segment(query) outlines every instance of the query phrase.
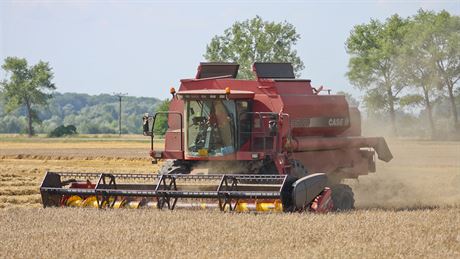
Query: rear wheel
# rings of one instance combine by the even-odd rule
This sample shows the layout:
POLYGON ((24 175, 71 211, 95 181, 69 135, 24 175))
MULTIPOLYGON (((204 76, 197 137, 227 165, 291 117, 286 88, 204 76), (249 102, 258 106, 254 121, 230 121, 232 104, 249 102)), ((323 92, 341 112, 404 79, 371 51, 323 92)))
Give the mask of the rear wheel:
POLYGON ((347 185, 343 184, 338 184, 332 187, 332 197, 334 209, 334 211, 345 211, 354 209, 354 194, 351 187, 347 185))

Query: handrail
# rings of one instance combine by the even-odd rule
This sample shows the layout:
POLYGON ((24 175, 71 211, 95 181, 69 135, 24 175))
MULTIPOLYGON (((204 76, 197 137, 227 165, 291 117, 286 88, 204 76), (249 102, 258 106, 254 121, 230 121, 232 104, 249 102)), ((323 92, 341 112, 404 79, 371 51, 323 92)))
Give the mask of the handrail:
MULTIPOLYGON (((152 115, 153 119, 151 131, 151 150, 153 150, 154 144, 153 145, 154 139, 154 134, 155 123, 156 119, 159 114, 168 114, 168 118, 167 118, 169 121, 169 114, 175 114, 179 115, 180 119, 180 143, 181 151, 185 150, 184 149, 183 142, 183 115, 181 112, 167 111, 158 111, 160 112, 156 112, 153 116, 152 115)), ((169 129, 169 124, 168 127, 169 129)))
MULTIPOLYGON (((282 125, 283 128, 287 126, 286 135, 287 138, 290 139, 292 134, 291 130, 292 130, 290 115, 286 113, 264 112, 243 112, 239 114, 239 118, 244 114, 257 114, 257 115, 262 123, 262 121, 264 115, 268 115, 275 116, 273 117, 279 121, 278 125, 282 125), (281 124, 279 123, 286 119, 285 118, 287 119, 287 123, 283 123, 281 124)), ((241 134, 250 134, 252 133, 263 134, 267 135, 268 133, 267 128, 263 127, 264 131, 260 131, 256 132, 254 131, 246 132, 242 132, 241 129, 241 124, 240 122, 238 129, 238 136, 239 138, 241 134)), ((283 135, 278 133, 282 132, 280 129, 276 134, 277 141, 276 142, 276 151, 280 152, 282 148, 282 139, 283 135)), ((263 149, 266 150, 266 141, 264 138, 263 149)))

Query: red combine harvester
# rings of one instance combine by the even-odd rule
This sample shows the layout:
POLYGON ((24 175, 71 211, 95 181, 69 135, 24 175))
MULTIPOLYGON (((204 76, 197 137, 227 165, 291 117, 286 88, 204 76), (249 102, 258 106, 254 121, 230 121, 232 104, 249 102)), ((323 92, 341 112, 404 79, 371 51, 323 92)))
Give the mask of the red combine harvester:
POLYGON ((357 108, 349 106, 344 96, 340 95, 321 94, 323 89, 314 89, 308 80, 295 78, 292 65, 288 63, 255 63, 253 67, 257 80, 236 80, 239 65, 230 63, 201 63, 195 78, 181 80, 180 90, 171 89, 172 98, 168 112, 159 112, 152 116, 144 115, 144 134, 151 137, 151 156, 155 164, 158 158, 166 161, 158 174, 147 174, 63 173, 47 172, 41 188, 43 206, 92 206, 101 208, 140 207, 177 208, 215 207, 225 211, 304 211, 325 212, 333 210, 346 210, 354 208, 354 197, 351 187, 341 183, 343 179, 354 178, 376 171, 375 152, 379 159, 387 162, 392 159, 392 155, 384 139, 380 137, 361 137, 360 113, 357 108), (164 138, 164 144, 159 146, 155 140, 158 135, 164 138))

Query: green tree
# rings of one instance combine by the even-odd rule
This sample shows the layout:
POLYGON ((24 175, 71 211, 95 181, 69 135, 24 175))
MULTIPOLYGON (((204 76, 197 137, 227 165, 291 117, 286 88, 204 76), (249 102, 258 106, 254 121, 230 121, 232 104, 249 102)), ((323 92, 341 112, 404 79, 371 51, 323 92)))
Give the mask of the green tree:
POLYGON ((363 104, 367 112, 369 117, 375 117, 384 118, 386 113, 385 108, 388 105, 387 96, 385 93, 384 89, 380 88, 373 88, 375 89, 371 89, 367 90, 367 91, 363 97, 363 104))
POLYGON ((34 122, 41 122, 34 107, 45 105, 52 96, 50 92, 56 89, 54 84, 50 81, 53 79, 53 74, 52 69, 47 62, 40 61, 35 65, 29 67, 26 59, 14 57, 7 57, 1 67, 7 72, 7 79, 3 80, 0 85, 6 101, 6 112, 10 112, 21 107, 25 107, 28 120, 28 135, 31 136, 35 133, 32 124, 34 122))
POLYGON ((419 10, 418 14, 414 17, 415 23, 419 24, 420 29, 419 36, 419 41, 424 42, 423 48, 432 55, 433 61, 439 79, 438 83, 440 88, 446 91, 450 101, 452 120, 455 129, 459 132, 460 128, 458 120, 457 107, 454 93, 456 84, 460 79, 460 16, 455 16, 451 15, 446 11, 442 11, 437 13, 421 10, 419 10))
POLYGON ((286 21, 279 23, 264 21, 261 17, 257 16, 255 18, 246 20, 241 22, 235 22, 231 27, 226 29, 222 35, 213 37, 211 41, 207 46, 204 56, 205 59, 212 62, 235 62, 240 64, 239 78, 250 79, 254 77, 252 70, 252 64, 255 62, 291 62, 298 77, 300 72, 304 68, 304 64, 298 56, 294 47, 301 36, 296 33, 295 27, 286 21))
POLYGON ((432 40, 436 30, 433 25, 436 21, 436 15, 431 12, 426 12, 421 10, 410 21, 407 27, 408 30, 401 48, 401 55, 399 59, 400 67, 400 72, 406 80, 406 82, 415 90, 412 94, 401 99, 401 104, 406 105, 418 105, 422 104, 426 110, 432 139, 436 137, 436 129, 433 114, 433 100, 436 96, 436 86, 440 84, 439 75, 436 70, 436 50, 438 43, 432 40))
MULTIPOLYGON (((168 114, 159 114, 156 118, 155 126, 154 130, 154 134, 163 135, 165 134, 168 128, 168 114)), ((166 99, 160 103, 156 111, 157 112, 165 112, 169 111, 170 100, 166 99)))
POLYGON ((348 54, 351 55, 348 66, 349 70, 346 74, 352 84, 356 86, 358 89, 366 91, 364 99, 366 107, 378 110, 382 110, 389 112, 393 134, 397 136, 396 121, 396 107, 398 96, 406 84, 398 72, 398 64, 399 48, 403 42, 407 20, 402 18, 397 15, 393 15, 383 23, 377 20, 372 20, 367 24, 358 25, 353 28, 346 42, 346 49, 348 54))

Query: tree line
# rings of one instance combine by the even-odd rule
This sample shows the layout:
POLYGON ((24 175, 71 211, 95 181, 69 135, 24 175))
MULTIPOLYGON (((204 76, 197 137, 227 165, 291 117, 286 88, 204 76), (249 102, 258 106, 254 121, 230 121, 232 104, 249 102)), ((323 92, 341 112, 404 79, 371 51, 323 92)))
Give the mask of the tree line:
MULTIPOLYGON (((65 93, 53 92, 47 102, 46 106, 31 105, 33 112, 36 116, 33 123, 33 133, 48 134, 63 125, 67 126, 74 125, 78 133, 91 134, 113 134, 118 133, 118 124, 119 106, 118 97, 108 94, 92 95, 77 93, 65 93)), ((125 96, 122 100, 122 134, 142 134, 142 115, 146 112, 154 112, 162 101, 155 98, 125 96)), ((4 95, 0 94, 0 133, 16 133, 29 134, 28 129, 28 117, 27 107, 23 106, 13 111, 9 112, 5 109, 7 102, 4 95)))
POLYGON ((450 14, 446 11, 437 12, 420 10, 415 15, 405 18, 395 14, 384 21, 372 20, 368 23, 355 26, 346 42, 346 50, 350 54, 349 69, 347 76, 352 84, 364 92, 363 103, 369 115, 380 118, 389 117, 393 136, 398 135, 397 116, 400 111, 416 107, 426 115, 431 138, 436 138, 446 133, 446 129, 439 129, 433 114, 434 104, 443 104, 447 98, 449 104, 448 115, 451 122, 448 126, 450 132, 458 133, 460 129, 458 119, 457 94, 460 75, 460 17, 450 14))

